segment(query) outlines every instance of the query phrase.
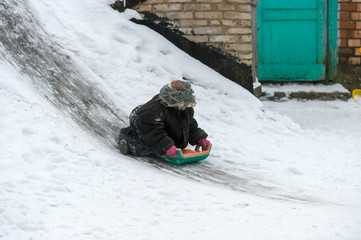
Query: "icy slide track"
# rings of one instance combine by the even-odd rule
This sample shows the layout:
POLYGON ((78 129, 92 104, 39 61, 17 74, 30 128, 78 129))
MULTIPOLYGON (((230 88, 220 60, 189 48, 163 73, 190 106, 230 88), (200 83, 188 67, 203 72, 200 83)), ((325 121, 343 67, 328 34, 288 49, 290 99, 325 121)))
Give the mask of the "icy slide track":
MULTIPOLYGON (((21 2, 13 0, 2 0, 0 4, 0 57, 3 57, 18 68, 20 72, 30 77, 34 85, 42 95, 66 116, 70 116, 76 123, 94 136, 99 138, 116 152, 116 137, 120 127, 124 127, 128 117, 98 89, 83 77, 73 66, 70 58, 64 54, 60 46, 53 42, 38 24, 36 20, 21 2)), ((270 198, 318 203, 306 196, 294 195, 283 192, 276 188, 265 186, 254 177, 243 177, 242 171, 235 175, 215 168, 211 163, 206 161, 189 166, 179 166, 175 167, 152 158, 137 158, 133 159, 146 162, 152 166, 167 172, 175 173, 196 181, 216 183, 232 189, 270 198)))
MULTIPOLYGON (((26 10, 18 11, 21 8, 26 8, 20 1, 6 0, 0 3, 0 15, 1 21, 0 30, 1 34, 0 38, 2 55, 15 65, 21 68, 21 72, 27 75, 32 79, 34 84, 50 102, 54 104, 57 108, 70 115, 77 123, 91 132, 107 141, 115 139, 115 133, 122 123, 124 123, 124 116, 100 91, 89 84, 72 66, 72 64, 68 57, 61 53, 58 46, 47 37, 30 13, 26 10), (25 17, 19 13, 28 13, 25 17)), ((114 141, 108 144, 115 145, 114 141)))

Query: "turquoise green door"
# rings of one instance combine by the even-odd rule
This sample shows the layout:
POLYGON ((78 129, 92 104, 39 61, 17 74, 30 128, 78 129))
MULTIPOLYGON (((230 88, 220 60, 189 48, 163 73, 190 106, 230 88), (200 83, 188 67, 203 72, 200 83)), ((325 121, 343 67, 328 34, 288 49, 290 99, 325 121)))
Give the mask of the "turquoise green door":
POLYGON ((258 79, 263 80, 288 81, 312 81, 325 79, 326 51, 326 0, 260 0, 257 8, 258 46, 258 79))

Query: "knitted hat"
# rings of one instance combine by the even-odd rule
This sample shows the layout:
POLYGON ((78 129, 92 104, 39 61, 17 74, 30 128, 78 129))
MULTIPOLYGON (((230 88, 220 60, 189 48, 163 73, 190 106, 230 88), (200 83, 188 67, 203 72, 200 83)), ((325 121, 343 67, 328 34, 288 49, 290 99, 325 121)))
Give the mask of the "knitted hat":
POLYGON ((168 84, 162 87, 160 91, 159 96, 163 103, 164 103, 169 107, 178 107, 179 109, 183 109, 187 107, 194 107, 196 104, 196 100, 195 95, 193 95, 194 91, 192 90, 190 82, 186 82, 178 80, 175 80, 168 84))

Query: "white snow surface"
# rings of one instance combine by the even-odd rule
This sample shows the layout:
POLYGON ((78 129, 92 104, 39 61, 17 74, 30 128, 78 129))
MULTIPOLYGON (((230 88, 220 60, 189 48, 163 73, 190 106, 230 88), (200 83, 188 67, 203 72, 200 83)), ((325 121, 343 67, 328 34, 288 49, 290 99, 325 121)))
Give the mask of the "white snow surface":
POLYGON ((287 93, 296 92, 300 92, 302 91, 309 92, 313 91, 314 92, 329 93, 334 92, 349 93, 349 91, 340 84, 325 85, 323 84, 304 84, 290 83, 288 84, 283 84, 285 85, 277 84, 271 84, 263 85, 262 87, 262 91, 266 92, 268 94, 273 95, 275 91, 276 92, 283 92, 287 93))
MULTIPOLYGON (((211 155, 206 161, 212 167, 243 178, 248 190, 238 191, 205 181, 198 182, 152 166, 120 154, 81 128, 42 97, 26 75, 0 55, 0 177, 0 239, 8 240, 27 239, 100 239, 104 240, 173 239, 215 240, 238 239, 257 240, 272 239, 361 240, 361 106, 353 102, 323 102, 315 101, 261 102, 244 89, 184 53, 161 36, 146 27, 132 23, 128 18, 137 16, 136 12, 130 10, 122 14, 110 8, 111 0, 88 1, 84 0, 71 1, 26 0, 26 4, 49 36, 70 56, 75 66, 87 79, 104 92, 120 109, 129 114, 134 107, 147 101, 171 80, 185 78, 192 82, 199 103, 195 107, 197 123, 208 133, 213 146, 211 155)), ((191 167, 202 168, 202 163, 191 167)))

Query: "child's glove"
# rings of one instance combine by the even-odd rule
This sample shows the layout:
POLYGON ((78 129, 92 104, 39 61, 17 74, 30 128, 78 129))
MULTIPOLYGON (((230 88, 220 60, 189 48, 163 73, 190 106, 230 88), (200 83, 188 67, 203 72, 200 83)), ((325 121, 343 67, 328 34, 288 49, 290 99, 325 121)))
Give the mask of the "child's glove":
POLYGON ((172 145, 174 146, 170 147, 167 151, 166 149, 166 155, 175 156, 177 156, 177 150, 176 146, 172 145))
POLYGON ((206 149, 207 148, 207 144, 211 144, 209 143, 211 142, 206 139, 204 138, 200 140, 199 139, 198 144, 202 146, 202 149, 206 149))

